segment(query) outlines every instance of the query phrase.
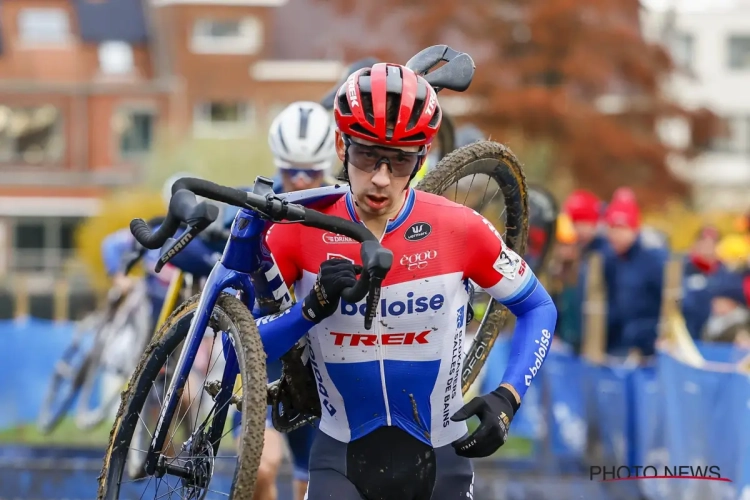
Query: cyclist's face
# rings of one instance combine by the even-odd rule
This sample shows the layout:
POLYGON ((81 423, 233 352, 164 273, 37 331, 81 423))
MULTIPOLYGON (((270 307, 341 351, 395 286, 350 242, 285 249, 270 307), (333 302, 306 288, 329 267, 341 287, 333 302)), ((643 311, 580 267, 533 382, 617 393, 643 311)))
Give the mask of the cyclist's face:
POLYGON ((403 147, 397 148, 380 146, 371 142, 358 139, 345 139, 337 131, 337 152, 342 162, 348 156, 349 164, 347 166, 351 190, 358 207, 364 213, 372 215, 392 215, 400 210, 406 186, 412 173, 424 157, 429 148, 411 147, 403 147))
POLYGON ((324 172, 320 170, 313 170, 308 167, 302 166, 289 165, 288 168, 282 168, 281 171, 282 184, 285 192, 290 192, 319 187, 322 185, 324 178, 324 172))

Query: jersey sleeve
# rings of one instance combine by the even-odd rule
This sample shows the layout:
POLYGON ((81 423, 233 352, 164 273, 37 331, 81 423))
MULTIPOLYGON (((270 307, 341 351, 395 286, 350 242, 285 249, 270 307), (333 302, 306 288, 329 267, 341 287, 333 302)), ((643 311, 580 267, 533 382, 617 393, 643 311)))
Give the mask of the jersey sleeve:
POLYGON ((465 216, 466 240, 465 247, 471 250, 466 253, 466 260, 464 278, 470 279, 482 288, 492 297, 507 306, 519 303, 532 293, 537 281, 534 277, 533 273, 524 260, 504 243, 501 236, 492 223, 476 212, 468 209, 465 216))
POLYGON ((302 268, 299 263, 300 247, 300 233, 301 226, 297 224, 275 224, 266 232, 266 245, 270 251, 273 259, 279 269, 283 279, 288 287, 295 283, 301 276, 302 272, 302 268))
POLYGON ((550 348, 555 325, 557 320, 557 311, 549 295, 534 275, 531 269, 523 259, 505 245, 500 235, 491 223, 475 212, 468 212, 466 223, 467 235, 466 248, 470 249, 466 266, 466 277, 476 283, 513 313, 517 319, 510 347, 511 354, 501 384, 507 384, 514 388, 519 397, 523 398, 527 389, 538 372, 550 348))

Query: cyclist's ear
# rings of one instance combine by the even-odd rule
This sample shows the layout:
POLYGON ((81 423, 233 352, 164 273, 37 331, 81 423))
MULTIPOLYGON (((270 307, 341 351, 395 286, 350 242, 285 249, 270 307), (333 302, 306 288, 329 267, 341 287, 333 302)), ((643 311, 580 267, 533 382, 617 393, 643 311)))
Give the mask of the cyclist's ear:
POLYGON ((335 132, 335 139, 336 151, 339 158, 342 162, 345 160, 345 156, 346 146, 343 139, 341 132, 337 129, 335 132))
POLYGON ((431 142, 426 145, 426 154, 427 156, 430 152, 433 144, 431 142))

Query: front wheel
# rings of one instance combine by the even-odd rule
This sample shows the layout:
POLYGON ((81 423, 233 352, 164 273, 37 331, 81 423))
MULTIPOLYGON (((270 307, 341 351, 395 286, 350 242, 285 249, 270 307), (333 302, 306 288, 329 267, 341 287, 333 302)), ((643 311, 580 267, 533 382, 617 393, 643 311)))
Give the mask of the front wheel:
POLYGON ((180 402, 171 422, 165 422, 169 437, 159 455, 159 462, 166 465, 153 476, 147 477, 144 470, 137 474, 127 462, 149 451, 150 442, 133 438, 137 427, 147 426, 149 438, 153 437, 156 428, 152 405, 146 402, 156 400, 160 406, 166 404, 166 390, 174 373, 183 343, 198 305, 199 295, 194 296, 177 309, 157 332, 138 365, 122 397, 99 480, 98 499, 178 497, 194 499, 215 498, 252 498, 263 445, 266 411, 266 376, 265 355, 255 321, 243 303, 233 296, 222 294, 218 299, 188 380, 181 392, 180 402), (213 402, 224 374, 225 357, 223 349, 233 349, 238 360, 240 381, 235 385, 231 401, 242 409, 239 419, 213 402), (188 471, 179 476, 171 475, 173 470, 188 471), (182 444, 174 443, 180 433, 182 444))

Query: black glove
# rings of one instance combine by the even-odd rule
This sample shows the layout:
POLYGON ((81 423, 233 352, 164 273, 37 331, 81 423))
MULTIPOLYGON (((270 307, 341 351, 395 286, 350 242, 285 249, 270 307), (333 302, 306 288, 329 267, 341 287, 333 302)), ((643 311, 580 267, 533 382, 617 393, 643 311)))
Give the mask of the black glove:
POLYGON ((358 273, 362 270, 361 266, 356 266, 350 261, 343 259, 330 259, 322 263, 317 278, 315 285, 303 302, 303 312, 307 318, 317 324, 326 318, 334 314, 339 304, 342 291, 347 288, 355 285, 358 273))
POLYGON ((473 458, 488 457, 500 448, 507 440, 510 424, 520 405, 516 403, 515 395, 508 389, 502 386, 484 396, 474 398, 451 417, 452 421, 457 422, 466 420, 476 414, 480 420, 480 425, 473 433, 452 443, 457 454, 464 457, 473 458))

